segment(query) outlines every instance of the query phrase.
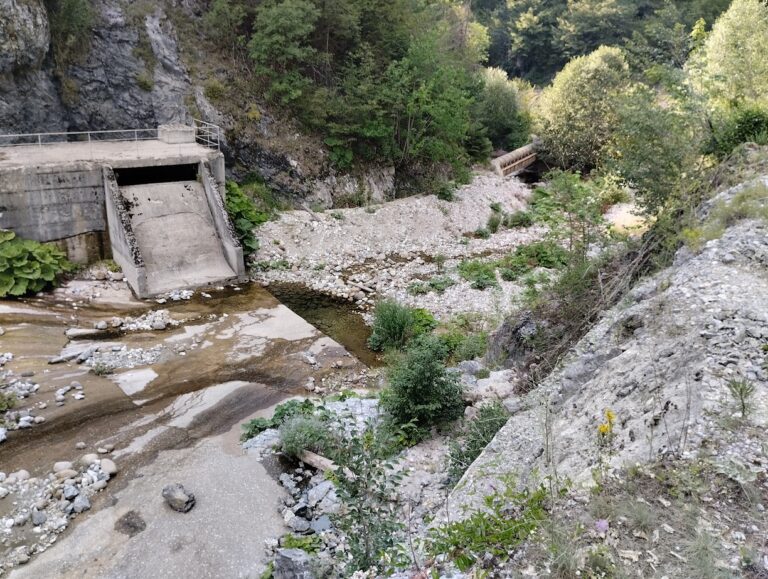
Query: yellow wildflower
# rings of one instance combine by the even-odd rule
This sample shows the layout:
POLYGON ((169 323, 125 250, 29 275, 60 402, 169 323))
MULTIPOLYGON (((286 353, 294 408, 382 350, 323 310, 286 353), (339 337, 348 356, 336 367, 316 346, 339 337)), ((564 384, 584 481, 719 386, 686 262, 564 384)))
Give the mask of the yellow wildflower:
POLYGON ((616 418, 616 414, 610 409, 606 409, 605 414, 608 424, 612 425, 614 422, 616 418))
POLYGON ((602 435, 606 435, 610 433, 612 428, 610 423, 603 423, 598 426, 598 432, 602 435))

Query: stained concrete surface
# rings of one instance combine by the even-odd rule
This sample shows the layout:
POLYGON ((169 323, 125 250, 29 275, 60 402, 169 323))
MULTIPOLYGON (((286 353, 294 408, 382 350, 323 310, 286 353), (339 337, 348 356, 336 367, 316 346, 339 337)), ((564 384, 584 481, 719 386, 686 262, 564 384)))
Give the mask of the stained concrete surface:
POLYGON ((194 180, 120 187, 121 193, 131 206, 131 220, 133 229, 146 269, 147 288, 149 295, 155 295, 181 287, 192 287, 215 283, 238 277, 236 273, 227 262, 221 240, 218 236, 202 185, 194 180))

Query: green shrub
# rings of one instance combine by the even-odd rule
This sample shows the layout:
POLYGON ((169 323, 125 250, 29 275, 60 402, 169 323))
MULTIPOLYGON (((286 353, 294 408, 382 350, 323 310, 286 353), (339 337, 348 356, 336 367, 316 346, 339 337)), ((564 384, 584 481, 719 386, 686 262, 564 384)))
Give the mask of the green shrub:
POLYGON ((469 424, 466 432, 459 441, 454 441, 450 446, 448 460, 448 469, 449 479, 452 484, 456 484, 470 466, 492 440, 496 434, 507 422, 509 414, 501 403, 496 402, 479 407, 477 416, 469 424))
POLYGON ((56 72, 60 79, 72 80, 66 77, 68 67, 82 58, 88 51, 90 47, 90 40, 93 36, 91 31, 95 18, 95 11, 90 0, 45 0, 50 26, 51 42, 56 72))
POLYGON ((402 349, 408 341, 417 336, 430 331, 436 327, 436 320, 427 310, 410 308, 391 300, 385 300, 378 303, 374 311, 373 330, 368 342, 370 348, 376 351, 402 349))
POLYGON ((423 295, 433 291, 439 293, 443 293, 447 288, 456 284, 456 281, 450 277, 446 276, 439 276, 431 279, 426 282, 414 282, 408 286, 408 292, 414 295, 423 295))
POLYGON ((510 228, 525 227, 529 227, 533 225, 534 221, 533 217, 530 212, 526 211, 518 211, 517 213, 509 214, 506 218, 506 227, 510 228))
POLYGON ((517 493, 514 483, 506 482, 505 489, 485 498, 485 509, 479 510, 462 520, 433 529, 431 551, 435 554, 446 554, 454 561, 461 571, 467 571, 488 553, 503 560, 521 544, 547 519, 546 502, 548 493, 543 486, 533 491, 525 490, 517 493))
POLYGON ((334 523, 347 537, 349 549, 336 551, 346 572, 335 576, 349 576, 355 571, 377 568, 384 556, 392 563, 404 567, 411 563, 409 559, 401 560, 396 554, 396 546, 402 538, 401 533, 404 527, 398 510, 393 508, 392 498, 403 475, 403 471, 397 471, 389 460, 393 444, 387 431, 368 424, 364 431, 352 435, 339 446, 334 459, 340 467, 334 474, 338 496, 346 507, 334 518, 334 523))
POLYGON ((0 413, 3 413, 15 407, 17 400, 15 394, 11 393, 6 393, 0 392, 0 413))
POLYGON ((532 270, 539 267, 555 269, 565 266, 568 262, 568 252, 558 244, 550 241, 541 241, 518 247, 512 255, 505 258, 499 262, 502 278, 506 281, 513 281, 532 270))
POLYGON ((332 436, 326 424, 318 418, 314 417, 297 415, 289 418, 280 426, 279 432, 283 452, 291 456, 297 457, 305 450, 324 454, 332 442, 332 436))
POLYGON ((729 156, 734 148, 743 143, 753 142, 759 145, 768 145, 768 110, 754 106, 742 106, 734 111, 713 134, 709 150, 721 157, 729 156))
POLYGON ((476 260, 463 261, 459 264, 458 269, 459 273, 463 278, 471 283, 473 289, 483 290, 492 287, 498 287, 495 271, 497 266, 496 262, 487 262, 476 260))
POLYGON ((475 238, 486 239, 490 238, 491 232, 486 228, 479 228, 475 230, 474 234, 475 238))
POLYGON ((451 202, 455 200, 455 193, 456 187, 455 183, 451 182, 443 182, 437 187, 436 194, 437 198, 444 201, 451 202))
POLYGON ((494 202, 490 204, 490 206, 491 210, 495 213, 502 213, 502 207, 500 203, 498 202, 494 202))
POLYGON ((254 437, 265 430, 272 428, 278 428, 289 419, 298 416, 302 416, 306 417, 311 416, 315 413, 316 408, 312 401, 308 399, 302 400, 290 400, 284 403, 277 405, 271 418, 266 418, 260 417, 253 419, 242 425, 244 432, 240 439, 244 441, 254 437))
POLYGON ((478 379, 486 379, 490 377, 490 370, 486 368, 482 368, 476 372, 475 377, 478 379))
POLYGON ((389 384, 382 394, 382 406, 400 424, 414 423, 418 426, 429 426, 457 419, 463 415, 464 405, 462 400, 460 383, 457 375, 447 371, 444 361, 448 354, 447 348, 438 337, 431 335, 424 335, 414 341, 403 356, 397 359, 389 372, 389 384))
POLYGON ((443 342, 448 352, 448 359, 454 364, 466 360, 470 360, 484 355, 487 349, 487 332, 468 333, 457 328, 444 333, 438 334, 439 339, 443 342))
POLYGON ((502 214, 494 211, 488 219, 486 227, 488 231, 492 234, 498 232, 499 228, 502 224, 503 218, 502 214))
POLYGON ((30 293, 38 292, 54 284, 63 273, 70 271, 74 268, 67 260, 65 254, 53 245, 18 238, 14 232, 0 229, 0 299, 9 296, 18 297, 30 293))
POLYGON ((427 310, 423 308, 412 309, 412 328, 411 332, 414 337, 430 332, 437 326, 437 322, 433 315, 427 310))
POLYGON ((204 88, 204 94, 210 101, 215 102, 219 101, 225 97, 226 93, 226 87, 222 82, 215 78, 206 81, 204 88))
POLYGON ((470 334, 464 337, 464 338, 456 349, 452 357, 453 361, 460 362, 466 360, 471 360, 485 355, 488 347, 488 337, 486 332, 479 332, 481 333, 470 334))
POLYGON ((135 78, 138 87, 142 90, 146 92, 151 92, 154 87, 154 78, 148 72, 144 71, 137 74, 135 78))
POLYGON ((236 182, 228 181, 226 185, 226 208, 240 242, 246 255, 253 253, 258 249, 258 242, 253 232, 254 228, 268 221, 269 213, 258 210, 253 201, 236 182))

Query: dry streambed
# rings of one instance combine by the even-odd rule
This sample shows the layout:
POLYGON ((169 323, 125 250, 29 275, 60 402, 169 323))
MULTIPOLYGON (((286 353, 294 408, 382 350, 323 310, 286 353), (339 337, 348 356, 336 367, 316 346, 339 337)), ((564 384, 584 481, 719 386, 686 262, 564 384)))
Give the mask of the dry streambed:
POLYGON ((539 227, 503 229, 486 239, 474 237, 473 233, 486 225, 493 212, 491 205, 496 204, 506 213, 514 213, 523 209, 530 192, 525 184, 514 178, 502 178, 490 173, 475 174, 472 182, 458 190, 453 201, 443 201, 434 196, 412 197, 391 202, 384 205, 315 213, 303 210, 283 213, 277 221, 267 223, 257 231, 261 246, 257 256, 256 279, 266 285, 278 282, 301 283, 314 290, 348 300, 366 311, 379 297, 393 297, 416 307, 426 307, 442 320, 464 311, 497 316, 510 310, 520 290, 520 284, 499 280, 500 289, 492 291, 475 290, 456 273, 456 266, 464 259, 498 257, 539 238, 543 232, 539 227), (412 295, 407 290, 411 284, 444 275, 449 277, 456 283, 443 292, 412 295))
MULTIPOLYGON (((214 290, 158 303, 133 301, 123 281, 77 281, 49 295, 22 302, 6 302, 0 314, 3 331, 3 393, 13 391, 18 403, 5 417, 0 462, 0 572, 28 562, 32 556, 47 550, 45 570, 57 569, 60 561, 85 561, 88 543, 80 549, 50 548, 78 514, 93 508, 102 517, 123 517, 105 494, 133 504, 137 496, 158 498, 165 478, 179 476, 194 489, 208 489, 216 480, 202 473, 217 473, 228 459, 220 457, 229 437, 236 439, 241 421, 295 393, 366 385, 367 370, 337 343, 323 335, 258 286, 214 290), (179 455, 198 465, 193 472, 163 463, 179 455)), ((138 501, 130 520, 159 520, 158 524, 176 524, 160 512, 150 516, 138 501)), ((121 524, 97 532, 89 516, 82 524, 95 536, 120 536, 121 524)), ((252 507, 265 511, 253 520, 275 520, 274 509, 264 496, 252 507)), ((207 524, 213 528, 227 524, 228 511, 219 509, 219 516, 207 524)), ((260 464, 260 475, 249 474, 265 488, 272 484, 260 464)), ((235 458, 229 468, 254 469, 235 458)), ((118 560, 124 552, 117 542, 110 546, 118 560)), ((133 548, 152 537, 138 533, 133 548)), ((252 494, 255 490, 246 484, 239 492, 252 494)), ((111 570, 109 556, 99 563, 111 570)), ((136 560, 126 568, 139 572, 136 560)), ((214 497, 202 496, 202 505, 214 497)))

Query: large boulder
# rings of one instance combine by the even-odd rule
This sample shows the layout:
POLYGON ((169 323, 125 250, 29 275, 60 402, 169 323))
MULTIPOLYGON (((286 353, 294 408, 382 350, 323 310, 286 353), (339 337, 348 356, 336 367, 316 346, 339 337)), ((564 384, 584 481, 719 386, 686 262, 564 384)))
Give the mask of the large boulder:
POLYGON ((300 549, 279 549, 276 554, 274 565, 273 575, 274 579, 315 579, 311 569, 312 558, 308 553, 300 549))

